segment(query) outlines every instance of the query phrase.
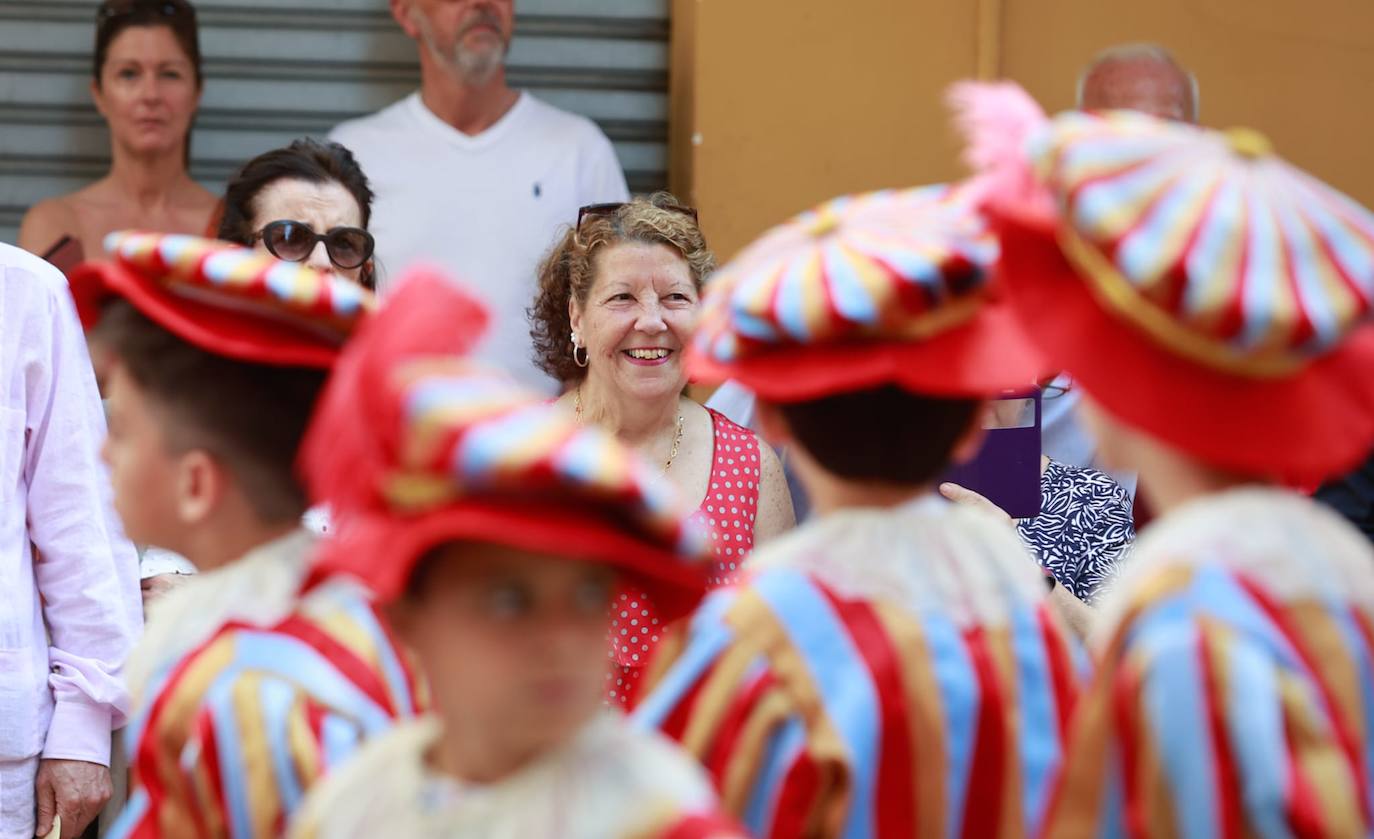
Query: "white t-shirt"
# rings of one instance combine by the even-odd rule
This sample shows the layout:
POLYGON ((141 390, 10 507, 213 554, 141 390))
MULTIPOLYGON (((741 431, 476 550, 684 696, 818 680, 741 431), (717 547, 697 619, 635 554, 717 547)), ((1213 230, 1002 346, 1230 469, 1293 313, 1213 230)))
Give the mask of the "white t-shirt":
POLYGON ((459 132, 429 111, 417 92, 375 114, 339 125, 329 136, 353 151, 376 194, 370 228, 376 239, 380 289, 384 293, 390 283, 412 264, 427 263, 441 268, 483 297, 493 317, 490 332, 476 354, 506 369, 527 384, 552 394, 556 384, 535 367, 527 313, 534 300, 537 267, 563 226, 573 225, 581 205, 629 200, 626 182, 610 141, 590 119, 559 110, 525 92, 499 121, 476 137, 459 132))

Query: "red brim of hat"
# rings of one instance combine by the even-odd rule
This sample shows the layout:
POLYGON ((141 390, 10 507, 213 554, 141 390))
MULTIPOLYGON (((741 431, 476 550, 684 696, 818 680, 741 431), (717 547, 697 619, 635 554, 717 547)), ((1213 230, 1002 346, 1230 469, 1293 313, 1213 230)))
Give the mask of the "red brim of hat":
POLYGON ((734 378, 765 400, 783 403, 799 402, 888 385, 929 396, 956 398, 985 398, 1010 390, 1027 389, 1051 371, 1009 307, 998 298, 987 301, 970 320, 937 335, 907 342, 881 341, 811 346, 784 346, 722 365, 693 347, 687 352, 687 367, 693 380, 712 385, 734 378))
POLYGON ((1107 310, 1062 254, 1052 233, 1001 222, 1002 269, 1011 303, 1049 360, 1068 373, 1093 400, 1116 418, 1214 467, 1308 488, 1357 466, 1374 448, 1374 327, 1361 327, 1334 351, 1310 363, 1298 373, 1281 378, 1255 378, 1209 369, 1161 346, 1139 328, 1107 310))
POLYGON ((150 319, 185 341, 215 355, 258 364, 328 369, 332 366, 342 347, 342 339, 308 330, 267 314, 259 315, 244 309, 233 309, 215 305, 172 292, 148 278, 115 263, 86 263, 77 267, 69 277, 70 288, 83 328, 89 331, 99 322, 103 308, 112 298, 122 297, 150 319))
POLYGON ((637 538, 589 513, 543 505, 476 501, 444 507, 416 518, 364 513, 349 518, 336 537, 323 543, 312 566, 311 581, 338 574, 350 575, 368 585, 382 602, 392 602, 401 596, 418 561, 429 551, 448 542, 480 542, 564 558, 574 561, 612 566, 624 574, 628 582, 643 589, 669 621, 691 612, 705 591, 705 562, 690 564, 668 550, 637 538))

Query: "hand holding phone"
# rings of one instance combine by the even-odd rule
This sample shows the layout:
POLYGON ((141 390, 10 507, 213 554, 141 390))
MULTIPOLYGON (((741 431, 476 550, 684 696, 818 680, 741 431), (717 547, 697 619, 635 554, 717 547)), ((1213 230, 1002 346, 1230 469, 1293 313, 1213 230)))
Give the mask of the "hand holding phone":
POLYGON ((1014 519, 1037 516, 1041 508, 1041 399, 1039 390, 1006 395, 991 401, 984 422, 985 435, 982 447, 972 460, 952 466, 940 479, 940 484, 951 483, 974 492, 1014 519))

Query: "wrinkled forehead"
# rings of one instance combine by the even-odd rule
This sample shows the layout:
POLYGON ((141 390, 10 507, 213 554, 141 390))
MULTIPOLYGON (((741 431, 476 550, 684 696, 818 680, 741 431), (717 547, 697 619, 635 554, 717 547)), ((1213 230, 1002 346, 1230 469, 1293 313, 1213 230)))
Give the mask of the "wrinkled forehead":
POLYGON ((319 233, 340 226, 362 226, 361 211, 357 199, 339 182, 331 180, 317 183, 295 178, 282 178, 265 186, 253 199, 254 221, 261 225, 277 220, 292 220, 312 225, 319 233))
POLYGON ((661 243, 623 242, 600 249, 593 257, 593 289, 598 291, 621 288, 629 291, 681 287, 695 288, 695 284, 689 264, 679 251, 670 245, 661 243))

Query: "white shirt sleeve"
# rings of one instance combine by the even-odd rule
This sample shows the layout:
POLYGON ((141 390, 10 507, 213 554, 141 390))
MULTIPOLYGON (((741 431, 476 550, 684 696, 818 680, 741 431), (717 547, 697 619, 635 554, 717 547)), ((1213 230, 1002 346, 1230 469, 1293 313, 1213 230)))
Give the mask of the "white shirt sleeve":
POLYGON ((37 549, 33 572, 50 638, 48 683, 55 703, 43 750, 43 757, 108 763, 111 730, 123 724, 129 699, 120 673, 142 628, 138 557, 113 513, 109 478, 97 454, 105 434, 103 413, 82 330, 60 274, 53 278, 32 277, 12 271, 8 283, 30 282, 26 292, 8 295, 8 302, 26 301, 20 373, 24 385, 22 478, 25 484, 29 539, 37 549))

